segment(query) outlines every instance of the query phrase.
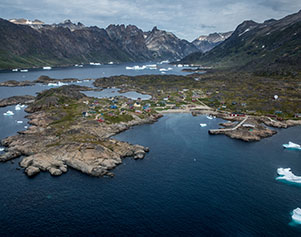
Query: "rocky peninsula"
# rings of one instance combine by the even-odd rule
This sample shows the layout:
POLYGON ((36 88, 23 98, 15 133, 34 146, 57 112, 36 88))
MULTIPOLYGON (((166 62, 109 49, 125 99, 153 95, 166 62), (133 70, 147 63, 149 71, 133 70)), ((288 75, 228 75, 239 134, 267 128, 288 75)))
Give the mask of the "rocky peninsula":
MULTIPOLYGON (((109 171, 121 163, 124 157, 132 157, 135 159, 142 159, 149 148, 138 145, 132 145, 128 143, 115 140, 110 137, 125 130, 136 125, 155 122, 161 116, 154 112, 139 114, 129 111, 122 111, 122 114, 118 114, 114 109, 109 109, 112 105, 112 101, 106 100, 97 100, 87 97, 81 93, 82 87, 73 85, 50 89, 39 94, 34 101, 25 110, 31 114, 27 116, 31 125, 27 130, 19 132, 19 134, 7 138, 1 141, 2 145, 6 147, 5 152, 0 157, 0 161, 7 161, 24 155, 19 165, 24 168, 27 175, 32 176, 42 171, 47 171, 53 175, 60 175, 66 172, 70 167, 90 175, 95 176, 114 175, 109 171), (104 119, 109 115, 111 119, 104 119)), ((120 99, 119 104, 125 103, 120 99)))

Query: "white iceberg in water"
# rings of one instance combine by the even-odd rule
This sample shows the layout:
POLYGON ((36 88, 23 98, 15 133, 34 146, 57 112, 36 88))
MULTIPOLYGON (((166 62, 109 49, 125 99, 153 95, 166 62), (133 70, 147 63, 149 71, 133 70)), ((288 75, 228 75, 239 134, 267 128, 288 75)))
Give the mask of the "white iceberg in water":
POLYGON ((283 144, 283 147, 289 149, 296 149, 301 150, 301 146, 298 144, 294 143, 290 141, 289 142, 288 144, 283 144))
POLYGON ((207 117, 207 119, 211 120, 215 117, 209 116, 205 116, 207 117))
POLYGON ((292 219, 295 223, 300 224, 301 224, 301 208, 297 208, 293 210, 292 215, 292 219))
POLYGON ((276 180, 282 180, 293 183, 301 184, 301 176, 297 176, 292 173, 291 168, 279 168, 278 167, 277 172, 279 176, 279 177, 276 178, 276 180))
POLYGON ((69 85, 67 83, 59 82, 57 83, 48 83, 48 86, 58 86, 69 85))
POLYGON ((24 108, 19 104, 15 106, 15 110, 18 111, 22 109, 20 108, 24 108))
POLYGON ((0 147, 0 151, 4 151, 4 148, 2 147, 0 147))
POLYGON ((147 68, 146 66, 141 66, 141 67, 137 65, 132 67, 127 66, 126 69, 127 70, 143 70, 147 68))
POLYGON ((206 127, 208 125, 205 123, 200 123, 201 128, 202 127, 206 127))
POLYGON ((46 70, 50 70, 53 69, 49 66, 44 66, 43 69, 46 70))
POLYGON ((23 124, 23 121, 17 121, 18 124, 23 124))
POLYGON ((3 115, 8 116, 13 116, 15 114, 11 111, 6 111, 8 112, 3 113, 3 115))

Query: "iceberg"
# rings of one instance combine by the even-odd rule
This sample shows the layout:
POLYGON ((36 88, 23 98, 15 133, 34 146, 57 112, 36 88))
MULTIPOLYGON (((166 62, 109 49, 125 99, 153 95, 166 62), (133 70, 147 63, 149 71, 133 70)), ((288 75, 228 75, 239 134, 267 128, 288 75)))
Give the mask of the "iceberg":
POLYGON ((8 116, 13 116, 15 114, 11 111, 6 111, 8 112, 3 113, 3 115, 8 116))
POLYGON ((23 124, 23 121, 17 121, 18 124, 23 124))
POLYGON ((48 86, 58 86, 69 85, 67 83, 59 82, 57 83, 48 83, 48 86))
POLYGON ((178 64, 177 67, 183 67, 183 65, 182 64, 178 64))
POLYGON ((15 107, 16 112, 17 111, 21 110, 21 105, 19 104, 18 103, 15 107))
POLYGON ((207 119, 211 120, 215 117, 209 116, 205 116, 207 117, 207 119))
POLYGON ((292 219, 295 223, 300 224, 301 224, 301 208, 297 208, 293 210, 292 215, 292 219))
POLYGON ((49 66, 45 66, 44 65, 43 70, 50 70, 53 69, 49 66))
POLYGON ((127 70, 143 70, 147 68, 145 65, 144 67, 144 65, 140 67, 140 66, 137 65, 132 67, 127 66, 126 69, 127 70))
POLYGON ((286 182, 301 184, 301 176, 297 176, 292 173, 291 168, 279 168, 278 167, 277 172, 279 176, 275 179, 278 180, 279 180, 288 181, 286 182))
POLYGON ((163 61, 162 61, 158 64, 168 64, 169 62, 169 60, 165 60, 163 61))
POLYGON ((205 123, 200 123, 201 128, 202 127, 206 127, 208 125, 205 123))
POLYGON ((12 69, 13 72, 17 72, 19 70, 17 69, 12 69))
POLYGON ((26 69, 22 69, 24 70, 20 70, 20 72, 28 72, 28 70, 26 69))
POLYGON ((294 149, 301 150, 301 146, 298 144, 294 143, 290 141, 289 142, 288 144, 283 144, 283 147, 289 149, 294 149))
POLYGON ((4 151, 4 148, 2 147, 0 147, 0 151, 4 151))

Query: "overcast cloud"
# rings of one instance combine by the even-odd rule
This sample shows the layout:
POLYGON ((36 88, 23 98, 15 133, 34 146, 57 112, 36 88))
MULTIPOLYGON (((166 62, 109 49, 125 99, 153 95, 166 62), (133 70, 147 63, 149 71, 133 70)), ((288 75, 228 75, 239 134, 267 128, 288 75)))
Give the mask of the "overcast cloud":
POLYGON ((95 25, 104 28, 111 24, 134 24, 146 31, 151 30, 153 26, 175 33, 179 37, 189 40, 193 40, 200 35, 215 32, 222 32, 234 30, 238 24, 245 20, 253 20, 259 22, 272 18, 278 19, 292 13, 298 12, 301 8, 301 0, 295 0, 225 0, 143 0, 46 0, 1 0, 0 5, 0 9, 1 17, 6 19, 17 18, 38 19, 48 23, 56 23, 61 22, 66 19, 70 19, 74 22, 81 22, 88 26, 95 25))

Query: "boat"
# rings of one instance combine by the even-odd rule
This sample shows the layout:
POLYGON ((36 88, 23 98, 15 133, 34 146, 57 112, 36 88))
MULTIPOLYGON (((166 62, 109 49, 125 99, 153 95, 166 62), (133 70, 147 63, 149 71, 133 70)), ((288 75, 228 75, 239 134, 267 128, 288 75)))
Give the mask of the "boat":
POLYGON ((43 70, 50 70, 53 69, 49 66, 45 66, 44 65, 43 70))
POLYGON ((12 69, 13 72, 17 72, 19 70, 17 69, 12 69))
POLYGON ((28 69, 23 69, 21 70, 19 71, 21 72, 28 72, 28 69))
POLYGON ((301 145, 294 143, 290 141, 289 142, 288 144, 283 144, 283 147, 289 149, 296 149, 301 150, 301 145))
POLYGON ((211 120, 215 117, 209 116, 205 116, 207 117, 207 119, 211 120))
POLYGON ((208 125, 204 123, 200 123, 201 128, 202 127, 206 127, 208 125))

